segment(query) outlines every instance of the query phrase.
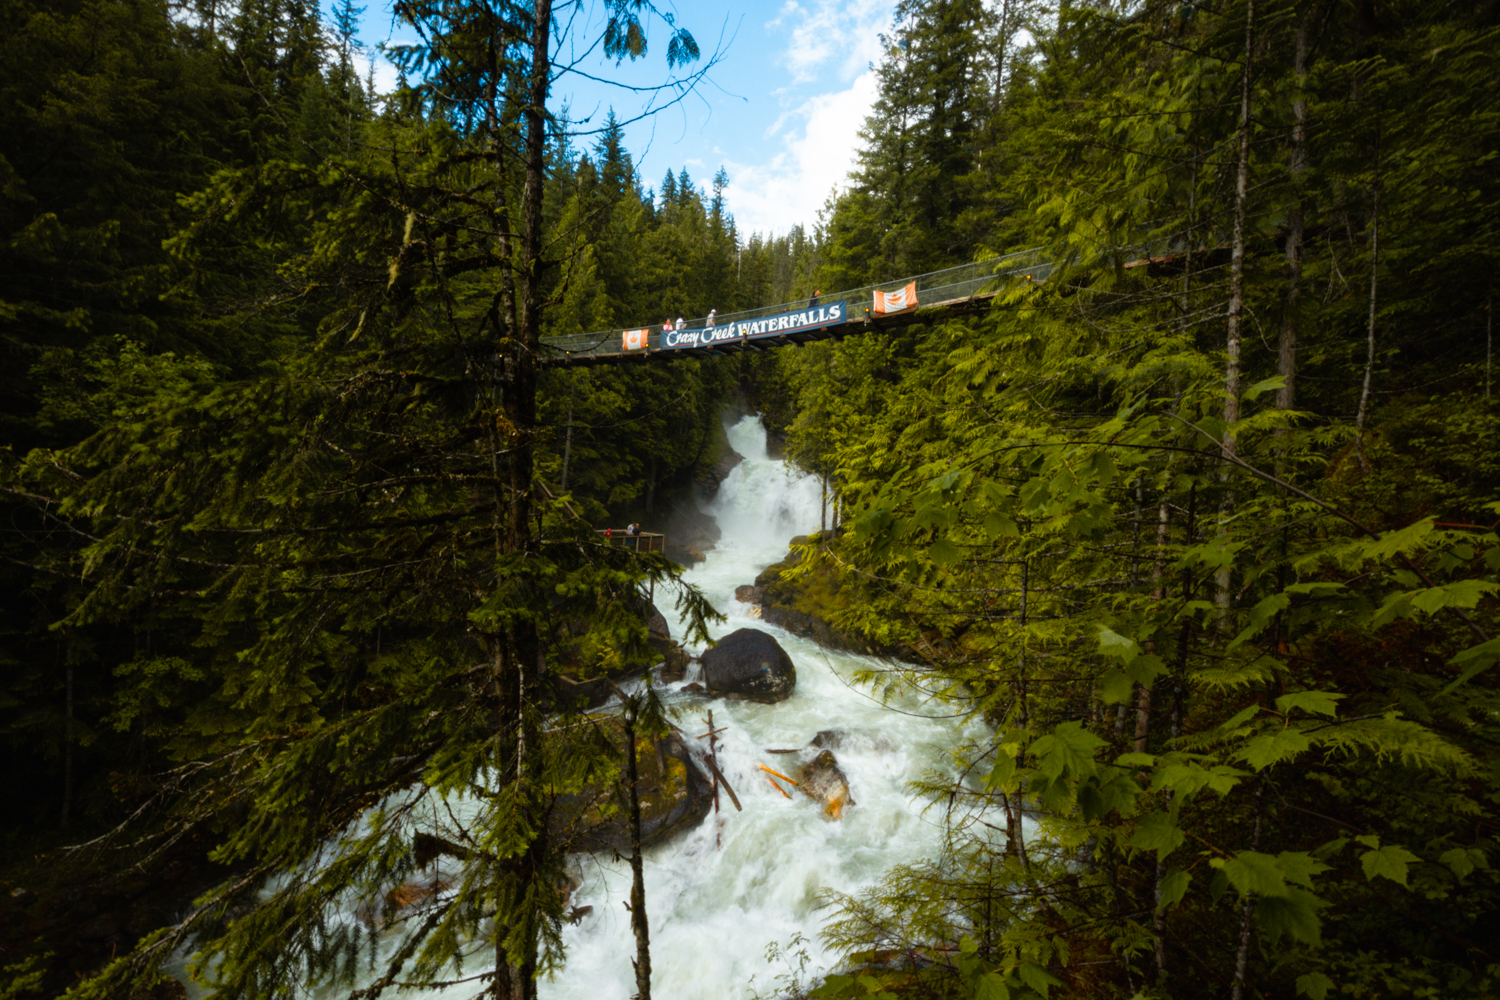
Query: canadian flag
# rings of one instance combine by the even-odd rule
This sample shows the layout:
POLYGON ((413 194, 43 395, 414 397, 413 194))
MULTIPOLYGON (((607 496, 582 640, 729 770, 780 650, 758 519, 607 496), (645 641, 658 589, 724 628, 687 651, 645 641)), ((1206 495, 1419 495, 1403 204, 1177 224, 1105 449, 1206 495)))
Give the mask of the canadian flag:
POLYGON ((649 344, 649 328, 640 328, 642 329, 624 330, 622 338, 622 349, 626 351, 648 348, 649 344))
POLYGON ((901 289, 891 292, 874 291, 873 296, 874 300, 873 309, 874 314, 887 314, 904 311, 913 308, 918 304, 916 282, 909 283, 901 289))

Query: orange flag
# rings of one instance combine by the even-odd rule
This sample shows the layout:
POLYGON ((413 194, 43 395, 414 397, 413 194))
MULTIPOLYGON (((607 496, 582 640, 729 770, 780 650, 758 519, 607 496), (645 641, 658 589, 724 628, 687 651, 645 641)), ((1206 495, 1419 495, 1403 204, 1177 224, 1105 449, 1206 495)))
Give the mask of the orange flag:
POLYGON ((878 315, 895 313, 914 308, 918 305, 916 281, 909 283, 901 289, 891 292, 874 291, 873 295, 874 299, 873 312, 878 315))
POLYGON ((649 329, 643 328, 641 329, 627 330, 623 332, 622 341, 622 349, 626 351, 641 349, 649 347, 649 329))

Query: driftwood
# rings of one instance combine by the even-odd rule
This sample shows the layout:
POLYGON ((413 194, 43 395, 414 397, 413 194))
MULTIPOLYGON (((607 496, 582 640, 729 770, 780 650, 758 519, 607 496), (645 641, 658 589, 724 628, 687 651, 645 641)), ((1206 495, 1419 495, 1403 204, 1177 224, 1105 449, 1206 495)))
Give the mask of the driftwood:
POLYGON ((728 794, 737 811, 742 811, 742 807, 734 791, 722 774, 711 757, 706 760, 712 773, 728 794))
POLYGON ((799 786, 800 783, 796 780, 791 778, 780 772, 770 768, 763 764, 756 764, 760 769, 770 774, 783 779, 795 786, 799 786))

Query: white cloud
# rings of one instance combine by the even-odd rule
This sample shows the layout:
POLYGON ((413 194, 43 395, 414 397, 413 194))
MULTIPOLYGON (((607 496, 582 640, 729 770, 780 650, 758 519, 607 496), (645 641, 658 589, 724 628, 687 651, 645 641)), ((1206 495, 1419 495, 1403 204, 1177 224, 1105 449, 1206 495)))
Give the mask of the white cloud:
POLYGON ((815 0, 809 8, 795 0, 787 0, 774 19, 766 24, 767 33, 780 29, 790 31, 790 41, 782 59, 792 74, 793 84, 815 80, 828 65, 834 67, 840 79, 849 80, 863 72, 879 55, 879 33, 889 25, 891 13, 890 0, 815 0))
POLYGON ((813 225, 829 194, 845 184, 859 148, 858 131, 875 100, 878 84, 869 66, 880 57, 879 34, 891 24, 892 0, 785 0, 765 27, 766 34, 785 39, 785 47, 776 60, 788 71, 786 85, 767 94, 781 102, 781 112, 762 134, 762 142, 737 144, 738 157, 725 163, 731 179, 726 195, 741 232, 784 232, 795 224, 813 225))
MULTIPOLYGON (((811 227, 830 192, 844 185, 859 147, 858 132, 878 93, 875 75, 868 70, 856 78, 847 90, 813 96, 783 118, 803 118, 803 127, 789 130, 779 141, 779 150, 757 164, 731 161, 725 164, 731 180, 725 193, 741 234, 784 232, 798 222, 811 227)), ((746 153, 767 152, 767 144, 752 144, 746 153)))
POLYGON ((363 52, 354 54, 353 58, 356 68, 362 79, 366 79, 373 63, 374 71, 374 84, 377 93, 383 95, 390 94, 395 91, 399 78, 398 70, 383 55, 372 49, 368 49, 363 52))

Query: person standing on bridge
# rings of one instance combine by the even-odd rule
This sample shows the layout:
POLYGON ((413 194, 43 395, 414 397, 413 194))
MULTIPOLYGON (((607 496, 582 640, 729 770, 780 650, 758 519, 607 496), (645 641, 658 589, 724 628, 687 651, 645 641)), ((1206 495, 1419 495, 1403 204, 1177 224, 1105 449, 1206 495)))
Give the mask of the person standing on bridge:
POLYGON ((673 329, 673 325, 669 316, 663 323, 662 332, 665 334, 670 333, 673 329))
POLYGON ((813 294, 809 301, 809 307, 810 309, 818 307, 821 294, 821 290, 816 288, 813 294))
POLYGON ((676 321, 675 325, 675 329, 681 331, 684 327, 685 322, 683 317, 679 316, 676 321))
POLYGON ((715 328, 716 313, 716 309, 711 309, 706 319, 706 328, 711 329, 715 328))

